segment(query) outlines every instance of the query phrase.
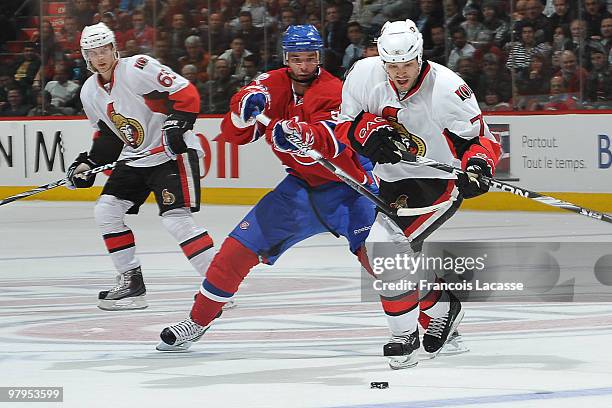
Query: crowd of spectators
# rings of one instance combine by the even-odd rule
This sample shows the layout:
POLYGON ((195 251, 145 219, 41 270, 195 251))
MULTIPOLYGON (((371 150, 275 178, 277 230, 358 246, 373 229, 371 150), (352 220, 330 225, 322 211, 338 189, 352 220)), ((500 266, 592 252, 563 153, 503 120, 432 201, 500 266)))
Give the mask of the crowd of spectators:
POLYGON ((424 38, 424 57, 455 70, 474 91, 484 111, 523 110, 612 109, 612 17, 606 0, 223 0, 68 0, 64 3, 41 1, 46 15, 28 14, 28 8, 11 9, 4 5, 4 26, 0 28, 0 116, 82 114, 79 96, 80 87, 89 74, 82 59, 79 42, 83 26, 102 21, 115 31, 117 45, 122 56, 145 54, 153 56, 190 80, 201 93, 201 113, 226 113, 231 94, 262 72, 282 66, 282 32, 291 24, 314 24, 324 39, 323 66, 341 79, 356 60, 377 54, 375 39, 385 21, 409 18, 415 21, 424 38))

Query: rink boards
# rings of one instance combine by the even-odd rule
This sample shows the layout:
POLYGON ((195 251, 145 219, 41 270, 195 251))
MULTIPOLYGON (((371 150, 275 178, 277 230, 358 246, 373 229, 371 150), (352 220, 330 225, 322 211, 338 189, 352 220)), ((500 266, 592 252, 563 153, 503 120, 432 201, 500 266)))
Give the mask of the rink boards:
MULTIPOLYGON (((612 211, 612 114, 589 112, 580 114, 514 115, 496 115, 485 118, 492 132, 502 144, 503 152, 497 168, 497 177, 531 190, 545 193, 601 211, 612 211)), ((0 120, 0 197, 5 197, 62 178, 66 169, 78 154, 90 148, 92 131, 88 121, 79 117, 63 118, 53 120, 37 118, 31 120, 0 120)), ((277 184, 285 172, 264 141, 242 146, 231 145, 219 138, 220 117, 208 116, 199 118, 194 129, 200 137, 202 147, 206 154, 201 163, 201 174, 203 190, 203 202, 221 204, 252 204, 277 184)), ((499 210, 548 210, 549 207, 506 193, 497 192, 464 202, 463 208, 499 210)), ((75 191, 59 188, 35 196, 36 199, 59 200, 96 200, 106 177, 99 175, 94 188, 75 191)))

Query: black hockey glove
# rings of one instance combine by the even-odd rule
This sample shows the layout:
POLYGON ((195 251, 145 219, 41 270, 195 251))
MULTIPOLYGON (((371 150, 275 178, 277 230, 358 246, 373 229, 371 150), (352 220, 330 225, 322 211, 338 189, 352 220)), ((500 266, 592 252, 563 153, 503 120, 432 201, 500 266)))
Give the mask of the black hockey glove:
POLYGON ((97 164, 91 160, 87 152, 82 152, 69 167, 66 174, 66 181, 67 179, 66 187, 70 189, 81 188, 89 188, 94 184, 95 178, 95 173, 86 177, 82 176, 83 173, 97 166, 97 164))
POLYGON ((184 139, 184 133, 189 130, 193 129, 193 123, 194 125, 196 115, 187 113, 177 113, 175 112, 169 116, 164 123, 162 128, 164 143, 166 154, 172 158, 174 158, 178 155, 187 152, 187 146, 184 139))
POLYGON ((400 136, 392 127, 379 127, 373 130, 366 141, 363 145, 353 138, 351 138, 351 146, 359 153, 369 158, 372 162, 381 164, 388 163, 394 164, 399 162, 402 158, 399 146, 403 146, 403 149, 407 150, 403 144, 400 136))
POLYGON ((457 185, 464 198, 469 199, 485 193, 489 191, 489 184, 483 181, 480 176, 492 177, 492 171, 490 166, 484 158, 472 157, 466 162, 466 173, 458 174, 457 177, 457 185))

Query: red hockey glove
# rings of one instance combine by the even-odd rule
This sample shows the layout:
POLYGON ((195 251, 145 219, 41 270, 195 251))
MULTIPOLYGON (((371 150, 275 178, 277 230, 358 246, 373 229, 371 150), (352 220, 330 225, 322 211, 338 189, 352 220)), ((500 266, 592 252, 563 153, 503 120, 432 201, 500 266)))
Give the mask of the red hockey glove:
POLYGON ((464 198, 469 199, 485 193, 489 191, 489 184, 482 180, 483 175, 490 178, 493 174, 493 161, 484 151, 484 147, 477 145, 473 145, 464 155, 462 161, 462 167, 467 173, 457 175, 457 185, 464 198))

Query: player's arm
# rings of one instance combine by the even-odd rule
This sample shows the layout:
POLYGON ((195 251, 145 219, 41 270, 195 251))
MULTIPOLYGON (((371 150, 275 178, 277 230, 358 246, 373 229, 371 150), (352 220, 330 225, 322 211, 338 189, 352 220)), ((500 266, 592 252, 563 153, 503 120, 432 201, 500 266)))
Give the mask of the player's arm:
POLYGON ((172 158, 187 151, 187 146, 184 140, 184 133, 192 129, 199 112, 200 98, 197 88, 186 79, 176 73, 170 68, 161 64, 156 60, 148 56, 140 55, 127 59, 128 69, 128 80, 135 88, 136 92, 146 98, 151 95, 162 95, 167 97, 167 118, 162 128, 164 146, 166 147, 166 153, 172 158))
POLYGON ((374 163, 397 163, 402 159, 395 141, 401 142, 401 136, 394 130, 386 119, 368 112, 367 99, 367 85, 362 79, 368 77, 368 73, 361 69, 361 64, 359 60, 348 74, 343 87, 341 110, 335 132, 339 141, 349 146, 358 153, 368 158, 374 163))
POLYGON ((475 97, 467 85, 461 83, 456 91, 451 94, 438 99, 442 102, 433 108, 437 110, 434 117, 439 117, 444 131, 444 135, 455 157, 461 160, 461 168, 471 173, 469 176, 463 175, 458 176, 458 184, 464 198, 471 198, 482 194, 488 191, 488 185, 480 182, 479 177, 483 175, 492 177, 501 153, 501 149, 485 122, 475 97))
POLYGON ((340 102, 340 84, 330 84, 329 92, 305 98, 305 110, 308 112, 303 120, 296 118, 274 120, 268 127, 275 149, 282 151, 294 152, 302 148, 315 150, 328 159, 333 159, 341 153, 345 146, 337 141, 334 131, 336 125, 340 102))
POLYGON ((257 140, 264 135, 266 127, 260 123, 256 121, 254 116, 258 113, 266 113, 270 109, 271 97, 265 81, 255 81, 241 89, 233 95, 230 101, 230 111, 225 115, 221 124, 221 131, 223 136, 226 141, 236 144, 245 144, 253 142, 257 140))
POLYGON ((66 174, 67 187, 71 189, 78 188, 88 188, 92 186, 95 180, 95 174, 85 177, 82 176, 83 173, 95 167, 114 162, 119 156, 124 144, 104 122, 96 117, 93 110, 90 106, 88 101, 83 98, 83 107, 95 131, 91 148, 89 152, 82 152, 69 167, 66 174))

